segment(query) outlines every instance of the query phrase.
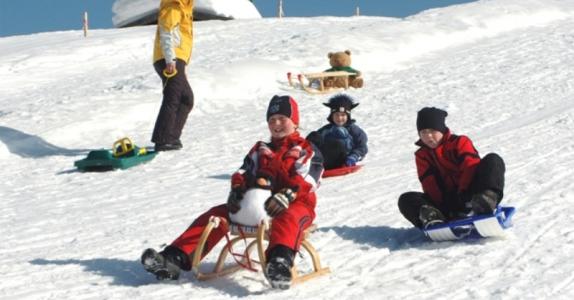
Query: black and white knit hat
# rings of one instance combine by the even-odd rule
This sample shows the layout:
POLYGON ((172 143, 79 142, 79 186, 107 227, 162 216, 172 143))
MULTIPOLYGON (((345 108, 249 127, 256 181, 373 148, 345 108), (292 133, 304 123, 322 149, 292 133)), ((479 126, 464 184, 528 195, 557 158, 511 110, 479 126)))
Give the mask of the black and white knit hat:
POLYGON ((352 109, 359 105, 359 103, 355 103, 354 99, 349 96, 345 94, 339 94, 330 98, 328 102, 323 104, 331 109, 331 113, 336 112, 345 112, 350 113, 352 109))
POLYGON ((330 108, 330 113, 327 119, 329 122, 333 123, 332 117, 333 113, 338 112, 345 112, 349 118, 347 122, 351 122, 351 110, 360 104, 356 103, 353 98, 347 95, 343 94, 339 94, 330 98, 328 102, 322 104, 330 108))

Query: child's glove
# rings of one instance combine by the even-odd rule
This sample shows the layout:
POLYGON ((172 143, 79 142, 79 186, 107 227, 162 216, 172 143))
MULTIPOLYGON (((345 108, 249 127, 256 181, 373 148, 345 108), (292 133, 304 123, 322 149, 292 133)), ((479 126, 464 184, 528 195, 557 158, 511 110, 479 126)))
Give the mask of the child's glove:
POLYGON ((346 159, 345 165, 348 166, 355 166, 358 160, 355 155, 349 155, 346 159))
POLYGON ((239 186, 235 186, 237 187, 232 188, 229 194, 227 202, 227 207, 229 212, 234 214, 238 212, 241 208, 240 203, 243 198, 244 194, 244 190, 239 186))
POLYGON ((264 206, 267 213, 270 217, 274 217, 282 213, 296 197, 296 193, 292 190, 288 188, 285 188, 274 194, 266 200, 264 206))

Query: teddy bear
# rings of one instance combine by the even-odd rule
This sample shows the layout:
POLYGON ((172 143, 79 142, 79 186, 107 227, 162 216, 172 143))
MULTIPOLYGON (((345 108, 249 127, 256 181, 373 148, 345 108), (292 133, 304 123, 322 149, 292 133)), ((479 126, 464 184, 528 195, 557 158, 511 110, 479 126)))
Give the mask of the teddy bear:
MULTIPOLYGON (((328 53, 329 63, 330 61, 331 68, 324 71, 325 72, 329 72, 344 71, 357 74, 349 77, 349 86, 356 88, 360 88, 363 87, 363 80, 361 76, 361 72, 352 68, 351 65, 351 50, 346 50, 341 52, 332 52, 328 53)), ((324 81, 324 86, 327 88, 340 88, 345 87, 345 78, 341 77, 327 77, 324 81)))

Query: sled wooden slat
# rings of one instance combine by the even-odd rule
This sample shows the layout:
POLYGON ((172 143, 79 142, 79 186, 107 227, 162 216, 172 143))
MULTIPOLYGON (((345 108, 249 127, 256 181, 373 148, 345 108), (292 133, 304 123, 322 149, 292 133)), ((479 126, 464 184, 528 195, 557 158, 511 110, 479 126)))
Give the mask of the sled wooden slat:
MULTIPOLYGON (((198 246, 196 250, 193 254, 192 263, 192 269, 197 279, 201 281, 208 280, 228 275, 245 267, 240 264, 246 265, 248 264, 247 256, 250 256, 256 248, 258 259, 251 259, 251 263, 259 264, 262 270, 265 270, 266 261, 265 254, 265 241, 268 241, 269 225, 265 222, 256 228, 246 227, 238 232, 233 229, 230 233, 233 237, 220 252, 215 266, 211 272, 206 273, 200 272, 201 256, 205 248, 205 244, 210 234, 213 230, 222 226, 229 228, 234 228, 228 225, 226 221, 217 217, 213 217, 206 226, 200 238, 198 246), (250 240, 245 249, 240 263, 236 263, 229 266, 225 266, 226 259, 231 250, 236 243, 248 239, 250 240)), ((292 270, 292 284, 300 283, 316 277, 322 275, 330 273, 329 267, 322 267, 318 253, 307 239, 313 231, 317 229, 317 225, 313 224, 304 231, 304 237, 301 246, 310 256, 313 264, 313 271, 306 274, 299 274, 295 265, 292 270)))
POLYGON ((333 72, 327 72, 309 73, 305 73, 303 74, 306 78, 311 79, 323 78, 328 77, 345 77, 357 75, 357 74, 344 71, 335 71, 333 72))
MULTIPOLYGON (((343 71, 335 71, 333 72, 304 73, 297 76, 302 89, 309 93, 314 94, 322 94, 336 92, 340 92, 345 90, 349 88, 349 76, 357 76, 357 74, 349 72, 343 71), (344 87, 338 88, 334 87, 326 88, 324 81, 328 78, 344 78, 344 87), (312 81, 317 81, 319 85, 317 88, 311 87, 312 81), (309 83, 304 83, 304 77, 309 83)), ((295 86, 291 78, 291 73, 288 73, 288 79, 290 86, 295 86)))
POLYGON ((301 276, 297 270, 296 266, 293 267, 292 272, 292 283, 295 284, 307 281, 316 277, 330 273, 330 269, 327 267, 323 268, 321 265, 319 256, 315 249, 307 240, 303 240, 301 245, 307 252, 311 254, 311 259, 312 259, 314 271, 301 276))

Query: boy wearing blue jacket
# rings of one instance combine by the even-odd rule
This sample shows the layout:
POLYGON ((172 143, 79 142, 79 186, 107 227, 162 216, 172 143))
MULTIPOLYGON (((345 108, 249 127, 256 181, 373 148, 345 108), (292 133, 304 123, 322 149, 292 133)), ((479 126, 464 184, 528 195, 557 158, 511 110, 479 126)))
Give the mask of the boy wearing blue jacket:
POLYGON ((368 139, 366 133, 357 125, 355 120, 351 118, 351 110, 359 105, 350 96, 343 94, 338 94, 329 99, 328 103, 322 103, 331 109, 327 119, 330 123, 311 133, 306 138, 317 146, 323 155, 324 159, 324 167, 326 170, 349 166, 353 166, 364 158, 368 151, 367 144, 368 139))

